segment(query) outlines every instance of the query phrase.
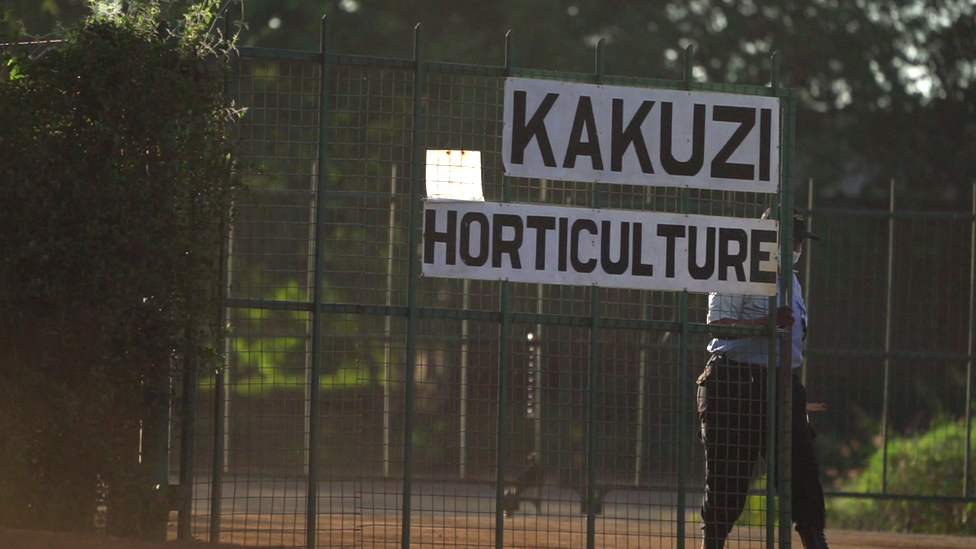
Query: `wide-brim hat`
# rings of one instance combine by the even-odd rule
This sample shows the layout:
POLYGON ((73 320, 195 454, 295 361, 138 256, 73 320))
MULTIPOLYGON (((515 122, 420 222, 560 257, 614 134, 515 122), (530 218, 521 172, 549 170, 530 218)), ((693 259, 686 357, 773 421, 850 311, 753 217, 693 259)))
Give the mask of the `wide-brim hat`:
POLYGON ((794 209, 793 221, 794 219, 793 238, 799 238, 816 240, 820 240, 820 237, 809 231, 806 224, 804 216, 794 209))
MULTIPOLYGON (((793 219, 794 226, 793 229, 793 238, 820 240, 820 237, 809 231, 806 224, 804 215, 794 208, 793 219)), ((771 215, 771 211, 768 207, 764 212, 762 216, 763 219, 768 219, 771 215)))

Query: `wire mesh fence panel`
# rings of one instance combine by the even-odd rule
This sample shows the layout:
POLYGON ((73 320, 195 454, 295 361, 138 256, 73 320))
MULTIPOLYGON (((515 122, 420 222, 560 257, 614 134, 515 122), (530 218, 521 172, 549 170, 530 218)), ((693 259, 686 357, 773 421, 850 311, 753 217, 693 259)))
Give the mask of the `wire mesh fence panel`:
POLYGON ((837 525, 871 524, 960 532, 960 522, 943 517, 960 516, 971 493, 973 295, 972 291, 973 217, 961 212, 917 212, 893 202, 888 211, 813 209, 817 231, 825 238, 814 249, 810 271, 811 331, 807 377, 812 401, 826 402, 826 411, 812 414, 822 453, 823 474, 830 490, 842 497, 832 501, 831 514, 837 525), (907 498, 890 505, 892 499, 907 498))
MULTIPOLYGON (((429 193, 424 153, 432 150, 475 151, 481 157, 480 186, 485 201, 538 206, 757 220, 785 195, 506 177, 501 162, 505 72, 500 68, 444 65, 341 55, 242 56, 230 91, 248 112, 239 127, 247 192, 238 198, 230 244, 227 367, 201 381, 194 533, 226 541, 289 546, 555 546, 675 547, 699 544, 706 458, 700 436, 698 391, 714 329, 706 293, 420 276, 426 229, 422 201, 429 193)), ((811 413, 825 481, 839 483, 862 464, 876 444, 889 449, 881 476, 860 491, 910 490, 920 497, 939 492, 898 485, 899 452, 935 426, 937 443, 955 444, 969 404, 971 319, 966 287, 972 218, 815 211, 811 218, 822 241, 806 248, 798 273, 810 313, 807 366, 799 376, 808 384, 808 401, 828 407, 811 413), (930 311, 917 324, 903 319, 918 310, 930 311), (945 261, 946 250, 960 250, 958 261, 945 261)), ((780 457, 763 451, 740 464, 749 492, 728 539, 742 548, 779 544, 775 491, 766 481, 780 457)), ((771 393, 760 375, 756 425, 748 427, 759 440, 778 426, 778 416, 764 416, 768 397, 778 408, 790 382, 785 372, 771 393)), ((714 252, 705 233, 689 236, 688 268, 706 269, 714 252)), ((627 243, 617 234, 603 260, 620 266, 627 243)), ((540 75, 567 81, 590 82, 591 75, 540 75)), ((627 81, 626 85, 677 87, 681 84, 627 81)))
POLYGON ((227 274, 230 303, 226 316, 230 331, 226 344, 226 363, 222 372, 202 374, 197 420, 193 538, 255 545, 303 546, 306 538, 308 447, 308 367, 312 316, 308 307, 294 306, 310 300, 312 276, 320 71, 314 63, 244 57, 239 60, 228 86, 236 107, 246 108, 246 114, 235 128, 239 142, 238 166, 248 190, 236 198, 234 224, 228 240, 227 274), (234 300, 247 300, 249 305, 233 305, 234 300))
MULTIPOLYGON (((834 502, 829 525, 972 533, 974 343, 976 331, 976 187, 971 212, 918 212, 890 200, 888 210, 848 207, 842 196, 807 211, 822 241, 804 244, 795 290, 805 297, 803 369, 782 359, 789 335, 768 316, 779 303, 765 296, 730 296, 697 292, 519 280, 507 273, 481 279, 422 276, 429 248, 452 245, 425 216, 425 198, 434 198, 425 152, 477 153, 479 200, 575 211, 718 218, 742 222, 778 216, 793 199, 792 92, 780 89, 608 76, 560 73, 306 52, 243 50, 226 84, 234 106, 246 113, 234 127, 239 151, 235 166, 248 188, 237 196, 223 256, 227 287, 225 367, 210 373, 183 363, 172 378, 169 474, 178 478, 179 537, 270 547, 696 547, 716 520, 733 547, 783 546, 791 525, 775 523, 793 513, 794 442, 816 446, 820 476, 834 502), (779 194, 619 183, 516 177, 505 174, 506 79, 515 75, 578 84, 766 96, 781 98, 779 194), (813 428, 797 438, 796 421, 813 428), (738 320, 765 321, 743 329, 738 320)), ((689 225, 651 235, 668 241, 667 255, 648 259, 659 274, 675 269, 744 278, 747 240, 689 225)), ((637 221, 612 228, 590 221, 595 253, 580 252, 580 230, 558 232, 560 262, 626 269, 639 261, 637 221)), ((734 109, 700 119, 706 105, 694 104, 692 137, 653 158, 686 167, 702 164, 697 130, 707 124, 740 122, 734 109)), ((511 247, 489 254, 488 245, 513 244, 504 226, 462 222, 463 239, 480 230, 480 245, 459 250, 463 262, 518 260, 511 247)), ((578 149, 563 162, 601 163, 592 105, 580 98, 572 131, 578 149)), ((612 112, 611 149, 618 160, 645 137, 622 127, 623 106, 612 112)), ((521 128, 545 158, 543 118, 548 105, 521 128)), ((724 169, 754 168, 730 157, 741 130, 710 160, 724 169)), ((774 264, 790 244, 750 249, 774 264)), ((551 228, 534 226, 538 245, 551 228)))

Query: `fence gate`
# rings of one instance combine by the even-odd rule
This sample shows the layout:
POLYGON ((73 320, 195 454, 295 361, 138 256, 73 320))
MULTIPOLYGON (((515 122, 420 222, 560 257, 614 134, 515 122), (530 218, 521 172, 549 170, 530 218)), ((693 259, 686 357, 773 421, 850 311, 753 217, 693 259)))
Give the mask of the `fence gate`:
MULTIPOLYGON (((238 127, 247 191, 239 197, 228 248, 227 367, 202 381, 197 411, 192 520, 181 519, 180 536, 259 546, 312 547, 697 547, 703 452, 693 435, 697 427, 693 385, 705 359, 707 294, 677 289, 632 289, 589 285, 421 276, 428 150, 476 151, 485 202, 648 214, 684 214, 755 220, 771 202, 792 209, 792 195, 775 191, 791 177, 794 99, 789 89, 765 87, 698 84, 688 75, 680 81, 625 78, 603 74, 602 46, 596 48, 596 70, 588 75, 520 70, 510 52, 503 66, 474 66, 426 61, 419 27, 413 59, 371 58, 330 52, 325 22, 321 52, 289 52, 243 48, 229 87, 234 103, 248 110, 238 127), (773 193, 506 176, 502 162, 507 78, 690 92, 718 92, 781 99, 781 146, 774 140, 773 193), (504 508, 505 489, 521 476, 527 488, 517 510, 504 508)), ((772 544, 790 528, 777 532, 773 506, 754 498, 733 535, 755 547, 772 544)), ((580 148, 577 165, 593 166, 592 122, 584 116, 575 138, 580 148)), ((681 163, 693 144, 675 142, 673 154, 681 163)), ((528 116, 521 128, 538 142, 538 128, 528 116)), ((637 162, 634 142, 625 161, 637 162)), ((758 497, 772 490, 759 482, 758 497)))

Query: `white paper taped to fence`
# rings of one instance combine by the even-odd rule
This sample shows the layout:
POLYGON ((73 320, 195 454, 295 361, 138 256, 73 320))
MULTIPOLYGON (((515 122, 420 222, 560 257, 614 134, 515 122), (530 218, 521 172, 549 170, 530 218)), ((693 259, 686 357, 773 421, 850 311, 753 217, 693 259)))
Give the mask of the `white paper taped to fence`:
POLYGON ((640 289, 679 290, 772 296, 776 293, 778 249, 778 221, 771 220, 533 205, 432 199, 425 201, 423 233, 423 276, 598 286, 640 289))
POLYGON ((464 150, 427 150, 426 159, 426 192, 428 198, 443 198, 459 200, 483 201, 481 152, 464 150))
POLYGON ((508 78, 505 85, 504 120, 502 151, 505 173, 510 176, 586 182, 597 182, 775 193, 778 187, 780 146, 780 108, 778 98, 738 94, 597 85, 522 78, 508 78))

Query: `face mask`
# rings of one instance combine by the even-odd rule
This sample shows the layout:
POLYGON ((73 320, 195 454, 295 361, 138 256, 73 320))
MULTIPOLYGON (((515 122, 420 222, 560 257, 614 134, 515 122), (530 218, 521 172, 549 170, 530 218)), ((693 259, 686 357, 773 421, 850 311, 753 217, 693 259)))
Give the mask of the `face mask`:
POLYGON ((798 262, 801 256, 802 250, 798 251, 794 251, 792 255, 793 255, 793 261, 794 265, 798 262))

